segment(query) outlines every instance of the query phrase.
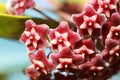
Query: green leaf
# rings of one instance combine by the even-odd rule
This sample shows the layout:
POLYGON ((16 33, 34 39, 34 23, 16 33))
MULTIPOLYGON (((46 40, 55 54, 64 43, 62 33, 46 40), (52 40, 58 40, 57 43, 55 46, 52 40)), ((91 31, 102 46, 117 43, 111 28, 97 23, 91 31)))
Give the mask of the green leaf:
POLYGON ((32 18, 25 16, 18 16, 6 14, 5 10, 5 6, 3 4, 1 5, 0 3, 0 37, 8 38, 19 39, 20 35, 21 35, 25 28, 25 21, 29 19, 30 19, 34 20, 36 24, 47 24, 51 27, 53 28, 57 26, 57 24, 51 21, 44 19, 32 18))
POLYGON ((0 37, 12 38, 17 39, 21 36, 20 35, 23 31, 25 27, 25 25, 24 25, 26 20, 31 18, 20 16, 15 16, 4 14, 0 14, 0 37))

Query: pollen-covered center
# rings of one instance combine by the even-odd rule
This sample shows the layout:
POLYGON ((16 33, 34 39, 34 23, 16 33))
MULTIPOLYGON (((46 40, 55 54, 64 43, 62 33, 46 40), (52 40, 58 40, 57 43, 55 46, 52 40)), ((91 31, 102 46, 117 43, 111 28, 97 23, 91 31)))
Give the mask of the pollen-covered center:
POLYGON ((105 3, 103 8, 106 10, 110 9, 109 8, 109 5, 105 3))
POLYGON ((109 8, 110 4, 105 1, 103 1, 101 7, 105 10, 109 10, 109 8))
POLYGON ((28 45, 33 45, 35 49, 36 47, 37 49, 37 43, 38 41, 41 42, 40 38, 41 39, 39 35, 33 27, 30 32, 26 31, 25 34, 28 39, 26 40, 25 44, 28 45))
POLYGON ((88 21, 87 22, 87 27, 93 27, 94 26, 94 22, 90 20, 88 21))
POLYGON ((68 33, 66 32, 67 33, 62 33, 62 34, 56 31, 55 33, 57 44, 65 45, 69 42, 68 39, 68 33), (67 43, 66 44, 66 42, 67 42, 67 43))
POLYGON ((112 38, 119 39, 120 39, 120 31, 114 31, 113 34, 112 38))
POLYGON ((47 71, 46 71, 44 63, 40 61, 34 60, 33 59, 35 69, 38 71, 43 72, 41 73, 47 74, 47 71))
POLYGON ((57 39, 57 40, 59 44, 64 44, 62 43, 66 40, 61 36, 58 38, 57 39))

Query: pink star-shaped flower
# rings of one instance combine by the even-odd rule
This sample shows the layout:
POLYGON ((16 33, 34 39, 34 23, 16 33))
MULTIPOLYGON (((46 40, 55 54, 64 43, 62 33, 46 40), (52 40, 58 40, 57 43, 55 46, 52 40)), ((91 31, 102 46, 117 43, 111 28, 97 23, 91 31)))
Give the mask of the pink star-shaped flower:
POLYGON ((30 51, 35 50, 39 48, 40 48, 44 47, 48 45, 48 41, 47 41, 46 37, 48 30, 49 27, 48 26, 44 24, 40 25, 36 25, 32 20, 28 20, 27 22, 26 20, 26 28, 22 35, 21 36, 20 40, 24 43, 25 43, 25 44, 28 48, 30 51))
POLYGON ((115 46, 120 44, 119 40, 111 39, 113 38, 109 38, 105 40, 105 49, 106 47, 109 51, 110 50, 115 47, 115 46))
POLYGON ((86 40, 83 40, 79 42, 75 45, 75 49, 74 52, 83 56, 84 56, 84 59, 85 61, 93 57, 94 57, 95 53, 96 53, 95 48, 95 42, 91 40, 93 39, 90 38, 86 40))
POLYGON ((74 47, 72 46, 74 46, 76 42, 80 40, 80 36, 78 34, 71 30, 70 29, 68 25, 68 23, 63 21, 63 23, 62 21, 56 29, 51 29, 49 32, 49 36, 51 45, 53 50, 56 50, 61 51, 64 46, 74 47))
MULTIPOLYGON (((99 63, 97 63, 102 61, 101 55, 97 54, 95 57, 90 60, 85 62, 85 63, 78 65, 78 68, 81 70, 85 68, 85 69, 88 68, 90 69, 90 67, 94 66, 92 65, 97 66, 98 66, 99 63)), ((96 67, 96 68, 97 68, 98 67, 96 67)), ((96 69, 95 68, 95 70, 96 70, 96 69)))
POLYGON ((42 74, 43 74, 47 75, 47 71, 44 64, 40 61, 36 60, 33 60, 33 64, 32 64, 28 67, 26 68, 25 73, 30 77, 35 79, 36 78, 42 74))
POLYGON ((31 65, 25 68, 25 73, 29 78, 37 80, 38 78, 41 74, 39 71, 37 71, 34 64, 31 65))
POLYGON ((115 61, 113 60, 117 60, 120 56, 120 45, 116 45, 115 47, 110 50, 108 54, 109 54, 109 61, 111 64, 115 61))
POLYGON ((75 53, 71 51, 69 47, 64 47, 60 53, 52 53, 50 54, 50 58, 53 62, 54 63, 57 65, 56 68, 60 69, 58 68, 62 69, 71 68, 76 69, 78 64, 82 63, 83 61, 83 56, 79 55, 80 54, 75 54, 75 53))
POLYGON ((8 0, 7 5, 6 3, 8 13, 16 15, 22 15, 25 11, 27 9, 34 6, 35 5, 34 0, 8 0))
POLYGON ((94 9, 92 5, 88 4, 85 9, 85 11, 82 11, 84 12, 78 14, 74 14, 72 15, 72 19, 75 23, 77 25, 78 31, 81 36, 90 35, 91 36, 98 37, 100 35, 101 31, 102 25, 104 22, 105 20, 106 22, 106 17, 102 14, 98 14, 94 9))
POLYGON ((109 53, 111 56, 116 55, 116 56, 120 56, 120 45, 115 46, 113 49, 112 48, 109 52, 109 53))
POLYGON ((105 45, 105 49, 103 50, 101 54, 103 55, 104 60, 105 60, 111 64, 113 64, 114 60, 115 59, 116 59, 120 57, 120 41, 110 38, 109 38, 107 39, 106 40, 105 45))
POLYGON ((110 21, 112 24, 112 26, 116 26, 120 25, 120 17, 119 13, 115 12, 117 13, 113 13, 111 16, 110 21))
POLYGON ((96 51, 86 48, 88 47, 84 45, 78 49, 73 50, 76 51, 74 52, 80 54, 84 56, 92 54, 96 53, 94 52, 96 51))
POLYGON ((108 40, 110 38, 117 40, 119 40, 120 42, 120 25, 116 26, 113 26, 111 27, 109 32, 107 36, 108 40))
POLYGON ((111 26, 113 26, 118 27, 116 26, 120 25, 120 15, 117 13, 113 13, 109 19, 102 27, 102 37, 104 42, 107 36, 110 31, 111 26))
POLYGON ((116 1, 118 0, 93 0, 93 2, 92 3, 95 9, 98 13, 103 13, 108 17, 110 17, 112 13, 116 11, 117 6, 116 5, 116 1))
POLYGON ((37 66, 36 68, 40 68, 41 71, 45 74, 49 73, 53 68, 54 67, 52 62, 48 61, 47 56, 46 58, 45 52, 41 49, 40 49, 34 53, 30 53, 29 56, 33 64, 37 66))

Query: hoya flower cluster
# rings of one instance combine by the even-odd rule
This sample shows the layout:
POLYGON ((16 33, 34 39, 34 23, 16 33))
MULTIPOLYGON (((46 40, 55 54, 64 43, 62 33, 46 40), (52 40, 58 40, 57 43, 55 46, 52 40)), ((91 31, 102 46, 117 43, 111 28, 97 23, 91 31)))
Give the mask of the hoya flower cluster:
POLYGON ((66 21, 61 21, 59 25, 54 29, 51 29, 48 25, 44 24, 37 25, 34 21, 30 20, 26 21, 26 26, 25 30, 21 36, 20 40, 27 46, 28 50, 28 55, 30 59, 31 63, 31 65, 25 69, 25 74, 32 80, 105 80, 110 77, 117 72, 120 68, 120 63, 119 65, 120 59, 120 1, 118 0, 91 0, 85 7, 85 8, 81 13, 77 14, 73 14, 71 18, 75 25, 76 25, 77 31, 74 31, 70 29, 71 24, 70 26, 66 21), (51 52, 47 55, 46 51, 45 53, 45 48, 49 48, 51 52))

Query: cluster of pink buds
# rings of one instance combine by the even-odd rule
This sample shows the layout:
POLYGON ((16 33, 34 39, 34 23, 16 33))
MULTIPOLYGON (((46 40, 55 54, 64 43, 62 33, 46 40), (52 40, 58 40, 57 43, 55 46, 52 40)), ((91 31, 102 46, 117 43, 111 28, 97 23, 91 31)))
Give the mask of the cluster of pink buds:
POLYGON ((20 40, 27 46, 28 50, 28 55, 32 64, 29 67, 25 68, 25 74, 32 80, 105 80, 109 78, 120 70, 120 63, 119 65, 120 59, 120 1, 118 0, 91 0, 85 7, 85 8, 81 13, 72 15, 72 20, 75 24, 77 29, 77 31, 75 31, 71 30, 67 22, 65 21, 60 22, 60 24, 55 29, 51 29, 48 25, 44 24, 38 25, 31 20, 26 21, 26 26, 25 30, 21 36, 20 40), (48 55, 46 52, 46 48, 50 50, 48 55))

